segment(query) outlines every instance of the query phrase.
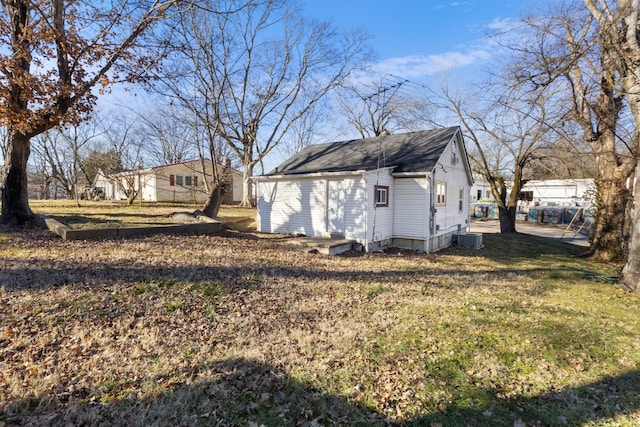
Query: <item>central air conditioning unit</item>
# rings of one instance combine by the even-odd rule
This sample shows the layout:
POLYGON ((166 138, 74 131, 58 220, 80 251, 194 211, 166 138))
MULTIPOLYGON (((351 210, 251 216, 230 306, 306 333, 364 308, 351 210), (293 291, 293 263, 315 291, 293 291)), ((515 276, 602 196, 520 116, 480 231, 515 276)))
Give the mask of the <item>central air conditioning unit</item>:
POLYGON ((483 247, 482 240, 482 233, 461 233, 457 235, 457 245, 466 248, 470 248, 479 249, 483 247))

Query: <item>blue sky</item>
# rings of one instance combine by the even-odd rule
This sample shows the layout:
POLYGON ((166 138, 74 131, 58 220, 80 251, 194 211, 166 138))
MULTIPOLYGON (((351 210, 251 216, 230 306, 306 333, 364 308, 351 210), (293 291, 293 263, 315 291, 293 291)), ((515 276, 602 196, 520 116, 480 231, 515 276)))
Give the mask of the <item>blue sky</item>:
MULTIPOLYGON (((389 75, 428 85, 431 80, 445 75, 460 78, 480 76, 483 70, 496 58, 497 50, 485 37, 490 33, 516 24, 526 11, 544 9, 551 0, 396 0, 392 1, 372 0, 300 0, 305 16, 322 21, 330 20, 339 29, 345 31, 361 27, 370 37, 369 44, 376 56, 373 72, 381 76, 389 75)), ((121 88, 115 86, 113 96, 101 98, 101 105, 118 104, 127 99, 126 103, 130 106, 140 103, 144 104, 145 96, 132 96, 137 90, 124 94, 121 88)), ((283 160, 281 152, 275 149, 265 161, 265 169, 269 170, 283 160)), ((340 138, 357 137, 356 133, 348 136, 341 132, 340 138)))
POLYGON ((331 20, 339 29, 362 28, 371 36, 370 43, 377 56, 377 68, 383 74, 393 74, 410 79, 419 79, 442 72, 470 68, 490 61, 493 51, 485 37, 490 32, 515 24, 526 11, 539 9, 547 4, 549 0, 523 0, 517 1, 501 0, 397 0, 393 1, 369 0, 302 0, 305 15, 320 20, 331 20))

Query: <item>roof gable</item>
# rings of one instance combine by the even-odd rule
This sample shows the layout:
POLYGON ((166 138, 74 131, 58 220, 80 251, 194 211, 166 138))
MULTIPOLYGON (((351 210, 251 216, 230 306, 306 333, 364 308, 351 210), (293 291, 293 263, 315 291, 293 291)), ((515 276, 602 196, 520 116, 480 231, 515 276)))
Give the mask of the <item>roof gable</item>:
POLYGON ((325 172, 341 172, 363 170, 373 170, 384 167, 392 167, 394 172, 430 172, 435 166, 448 144, 460 129, 456 127, 443 128, 402 134, 390 135, 313 145, 307 147, 284 162, 266 176, 303 174, 325 172))

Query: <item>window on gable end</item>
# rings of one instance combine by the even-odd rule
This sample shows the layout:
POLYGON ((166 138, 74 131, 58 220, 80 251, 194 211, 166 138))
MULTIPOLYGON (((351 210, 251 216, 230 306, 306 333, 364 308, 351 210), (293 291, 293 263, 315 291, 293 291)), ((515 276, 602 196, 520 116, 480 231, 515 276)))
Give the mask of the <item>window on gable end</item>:
POLYGON ((181 186, 185 185, 184 184, 183 176, 181 175, 176 175, 176 185, 181 186))
POLYGON ((457 145, 455 139, 452 143, 451 150, 451 164, 454 165, 458 163, 459 161, 459 159, 457 155, 457 145))
POLYGON ((185 186, 192 186, 193 183, 192 178, 194 177, 190 176, 185 176, 184 178, 185 186))

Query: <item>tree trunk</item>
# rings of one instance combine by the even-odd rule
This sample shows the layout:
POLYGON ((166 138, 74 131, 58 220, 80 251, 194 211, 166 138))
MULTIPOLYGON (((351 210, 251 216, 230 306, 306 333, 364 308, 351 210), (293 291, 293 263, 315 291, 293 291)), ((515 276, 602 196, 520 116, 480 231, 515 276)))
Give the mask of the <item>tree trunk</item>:
POLYGON ((597 209, 595 222, 592 234, 592 240, 590 248, 587 254, 597 260, 608 262, 622 261, 625 257, 627 237, 624 232, 625 228, 625 214, 629 193, 625 185, 626 179, 610 179, 596 181, 597 191, 597 209))
POLYGON ((213 184, 206 203, 202 209, 202 212, 207 216, 211 218, 216 218, 223 201, 226 190, 227 182, 219 182, 213 184))
POLYGON ((33 216, 28 203, 27 170, 27 163, 30 153, 30 138, 18 132, 11 131, 9 135, 6 154, 3 168, 0 172, 0 190, 2 193, 2 214, 0 218, 1 223, 13 225, 22 225, 30 221, 33 216))
MULTIPOLYGON (((231 163, 229 157, 224 160, 223 170, 221 174, 213 174, 217 177, 212 184, 207 201, 202 210, 204 214, 212 218, 217 217, 220 208, 224 200, 225 195, 233 185, 232 179, 231 163)), ((217 164, 212 167, 216 168, 217 164)))
MULTIPOLYGON (((623 269, 621 283, 626 287, 635 292, 640 292, 640 185, 634 185, 633 190, 633 200, 630 220, 631 226, 631 233, 629 242, 627 262, 623 269)), ((637 176, 640 171, 637 165, 635 175, 637 176)))
POLYGON ((255 207, 255 201, 253 197, 253 179, 252 181, 253 173, 253 164, 249 165, 245 164, 243 174, 243 189, 242 200, 240 206, 245 207, 255 207))
POLYGON ((500 232, 503 233, 511 233, 516 232, 515 222, 516 220, 516 207, 508 207, 506 208, 502 207, 498 207, 499 212, 500 232))

